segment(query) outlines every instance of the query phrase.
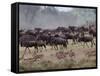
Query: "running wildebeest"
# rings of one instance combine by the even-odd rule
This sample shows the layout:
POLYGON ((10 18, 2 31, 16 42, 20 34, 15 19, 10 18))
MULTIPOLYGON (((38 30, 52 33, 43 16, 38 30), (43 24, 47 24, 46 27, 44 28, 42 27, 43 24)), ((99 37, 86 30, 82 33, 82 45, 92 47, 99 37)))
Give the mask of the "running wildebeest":
POLYGON ((94 28, 90 28, 89 30, 89 34, 93 35, 93 37, 96 37, 96 29, 94 28))
POLYGON ((48 43, 50 43, 48 44, 55 46, 58 50, 58 45, 62 45, 63 47, 67 48, 67 42, 66 44, 67 40, 66 39, 59 37, 50 36, 48 43))
POLYGON ((22 57, 23 58, 25 54, 27 49, 28 49, 31 54, 32 54, 29 48, 32 47, 34 47, 37 51, 38 53, 38 48, 40 47, 44 47, 46 50, 46 44, 45 43, 40 41, 36 41, 35 37, 31 35, 25 35, 21 37, 20 36, 19 42, 21 46, 21 47, 25 47, 25 49, 24 53, 22 57))
POLYGON ((72 40, 72 44, 76 44, 78 42, 82 43, 80 42, 82 42, 88 46, 88 44, 86 43, 91 42, 91 48, 94 44, 95 45, 93 38, 95 35, 96 37, 96 31, 95 26, 84 27, 84 26, 79 27, 73 26, 69 26, 68 28, 64 27, 59 27, 56 29, 51 29, 53 30, 49 29, 45 29, 37 28, 30 30, 24 31, 26 30, 20 30, 19 33, 20 33, 19 36, 20 34, 19 41, 19 45, 21 45, 21 47, 25 47, 25 51, 28 49, 30 53, 30 48, 32 47, 36 48, 34 49, 37 50, 37 53, 39 49, 40 50, 39 48, 43 49, 41 50, 43 50, 44 48, 45 50, 48 45, 52 47, 53 47, 58 50, 59 47, 58 46, 65 48, 67 48, 67 45, 70 43, 69 40, 72 40), (89 36, 84 36, 87 34, 89 36), (92 35, 94 36, 91 36, 92 35))
MULTIPOLYGON (((74 44, 78 41, 77 40, 79 33, 74 34, 76 33, 66 33, 65 35, 67 40, 71 39, 73 42, 72 44, 74 44)), ((68 43, 69 43, 69 42, 68 41, 68 43)))
MULTIPOLYGON (((91 42, 91 46, 92 48, 94 44, 95 45, 93 38, 94 37, 90 35, 86 36, 83 34, 83 36, 79 37, 78 38, 78 42, 84 42, 84 44, 85 44, 89 47, 87 43, 90 42, 91 42)), ((84 47, 84 46, 83 45, 83 47, 84 47)))

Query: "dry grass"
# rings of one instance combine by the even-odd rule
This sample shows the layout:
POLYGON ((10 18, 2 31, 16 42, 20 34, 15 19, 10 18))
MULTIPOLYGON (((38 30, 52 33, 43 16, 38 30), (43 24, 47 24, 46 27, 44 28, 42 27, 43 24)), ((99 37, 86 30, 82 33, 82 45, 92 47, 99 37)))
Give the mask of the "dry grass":
MULTIPOLYGON (((24 57, 24 59, 21 59, 19 62, 19 70, 22 71, 29 71, 38 70, 42 70, 57 69, 64 69, 79 68, 94 67, 96 67, 96 54, 93 54, 93 56, 91 52, 95 51, 94 52, 96 53, 96 48, 94 45, 91 49, 91 47, 87 47, 86 44, 83 48, 83 45, 82 45, 78 43, 79 44, 73 45, 69 44, 67 49, 65 48, 61 49, 60 47, 58 50, 53 49, 49 46, 47 46, 47 52, 45 49, 41 49, 43 50, 40 49, 42 48, 38 49, 42 51, 40 51, 36 54, 39 55, 43 55, 43 57, 37 58, 35 61, 33 56, 32 58, 32 55, 36 50, 32 47, 31 49, 30 47, 30 49, 32 53, 30 54, 27 49, 27 52, 24 57), (71 49, 75 54, 75 56, 71 58, 69 55, 68 53, 65 58, 59 59, 56 57, 56 53, 60 51, 67 52, 69 52, 71 49), (89 55, 88 57, 88 53, 89 51, 89 55)), ((19 47, 20 51, 19 51, 20 53, 19 58, 21 58, 23 54, 25 48, 21 47, 19 47)), ((89 45, 91 44, 89 43, 88 43, 89 45)), ((35 55, 35 54, 33 55, 34 57, 35 55)))

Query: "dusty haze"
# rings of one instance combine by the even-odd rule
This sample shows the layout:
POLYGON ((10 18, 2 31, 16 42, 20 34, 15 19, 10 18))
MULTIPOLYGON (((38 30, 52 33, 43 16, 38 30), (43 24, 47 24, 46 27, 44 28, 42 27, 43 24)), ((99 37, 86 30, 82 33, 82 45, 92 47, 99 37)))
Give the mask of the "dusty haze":
POLYGON ((32 29, 38 27, 45 29, 53 29, 58 27, 59 26, 65 26, 63 27, 72 26, 78 26, 83 25, 88 23, 86 22, 95 22, 96 20, 96 11, 95 9, 85 8, 78 8, 66 7, 62 7, 46 6, 42 6, 26 5, 20 5, 19 14, 20 15, 19 19, 20 23, 19 25, 20 29, 32 29))

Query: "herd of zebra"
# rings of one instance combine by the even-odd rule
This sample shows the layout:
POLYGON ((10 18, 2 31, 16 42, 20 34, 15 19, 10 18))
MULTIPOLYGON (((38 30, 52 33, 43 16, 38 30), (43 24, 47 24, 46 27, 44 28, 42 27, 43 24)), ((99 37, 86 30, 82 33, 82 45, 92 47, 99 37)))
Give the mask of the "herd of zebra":
POLYGON ((36 48, 37 52, 40 47, 43 49, 48 50, 46 49, 48 45, 49 46, 50 46, 55 49, 59 49, 59 46, 63 46, 62 47, 67 49, 67 45, 70 43, 70 39, 72 41, 72 45, 79 43, 84 43, 85 46, 86 44, 88 48, 90 46, 86 43, 90 42, 91 43, 91 47, 95 46, 96 44, 94 40, 95 38, 96 40, 96 34, 97 36, 96 31, 96 25, 91 25, 87 26, 79 26, 81 27, 77 26, 79 27, 75 26, 62 27, 58 27, 55 29, 49 29, 35 28, 31 30, 19 30, 19 44, 21 47, 25 47, 25 50, 31 48, 29 47, 34 47, 35 50, 36 48))

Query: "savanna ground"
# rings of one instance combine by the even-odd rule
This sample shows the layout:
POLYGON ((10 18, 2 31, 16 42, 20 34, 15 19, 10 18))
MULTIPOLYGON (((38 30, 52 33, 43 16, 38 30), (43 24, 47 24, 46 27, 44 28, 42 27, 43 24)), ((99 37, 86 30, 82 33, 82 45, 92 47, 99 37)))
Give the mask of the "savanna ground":
POLYGON ((70 44, 68 44, 67 50, 66 48, 62 48, 60 45, 58 50, 57 50, 51 47, 52 46, 47 46, 46 50, 41 48, 40 47, 38 53, 36 53, 36 49, 35 51, 34 47, 30 48, 30 49, 32 53, 29 52, 29 50, 27 50, 25 55, 23 59, 21 59, 22 56, 24 52, 25 48, 26 47, 19 47, 19 60, 20 58, 19 65, 19 71, 27 71, 42 70, 57 69, 66 69, 79 68, 83 68, 96 67, 96 46, 95 44, 92 48, 90 45, 90 43, 88 43, 89 47, 86 45, 85 44, 83 48, 83 44, 82 46, 81 43, 79 43, 72 45, 72 43, 70 40, 70 44), (56 54, 59 52, 61 52, 65 53, 64 55, 65 56, 59 59, 56 54), (72 56, 72 57, 67 54, 66 53, 67 53, 71 51, 71 49, 74 54, 74 56, 72 56), (39 55, 40 55, 40 57, 36 56, 39 55))

